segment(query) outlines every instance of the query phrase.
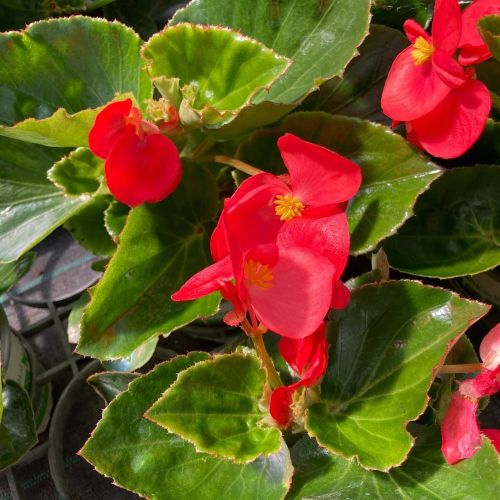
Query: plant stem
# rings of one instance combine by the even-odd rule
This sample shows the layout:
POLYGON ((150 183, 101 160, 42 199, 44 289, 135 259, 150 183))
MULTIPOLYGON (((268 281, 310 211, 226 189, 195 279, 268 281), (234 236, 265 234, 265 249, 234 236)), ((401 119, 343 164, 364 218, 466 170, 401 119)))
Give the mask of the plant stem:
POLYGON ((459 364, 443 365, 439 371, 439 373, 443 374, 466 373, 470 373, 482 370, 482 363, 472 363, 470 364, 459 364))
POLYGON ((246 163, 236 159, 222 155, 215 155, 214 160, 218 163, 220 163, 231 166, 249 175, 256 175, 264 172, 263 171, 246 163))
POLYGON ((241 327, 250 338, 251 338, 257 354, 266 372, 268 383, 272 389, 283 386, 283 384, 271 358, 268 353, 263 340, 263 333, 257 330, 251 326, 247 319, 243 319, 241 327))

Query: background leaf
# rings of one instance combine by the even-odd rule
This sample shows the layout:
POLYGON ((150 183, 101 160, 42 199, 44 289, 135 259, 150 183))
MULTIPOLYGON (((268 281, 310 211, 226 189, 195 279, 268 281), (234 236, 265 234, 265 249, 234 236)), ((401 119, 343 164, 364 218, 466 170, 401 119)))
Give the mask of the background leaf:
POLYGON ((217 189, 215 180, 209 170, 201 166, 184 165, 184 176, 181 184, 174 194, 162 202, 154 205, 145 204, 130 211, 125 228, 121 234, 118 248, 107 267, 104 275, 91 292, 92 300, 83 317, 80 343, 77 348, 80 353, 101 359, 114 359, 126 357, 146 340, 161 334, 167 334, 201 316, 211 315, 216 311, 220 299, 217 293, 194 301, 174 302, 169 298, 188 278, 210 263, 208 248, 208 229, 218 210, 217 189))
POLYGON ((303 438, 292 449, 292 458, 295 468, 295 472, 291 490, 286 499, 321 498, 352 498, 353 492, 360 498, 387 500, 462 499, 480 499, 495 498, 499 487, 499 468, 497 455, 489 441, 485 439, 481 450, 471 458, 454 465, 447 465, 440 450, 441 440, 438 427, 421 430, 417 438, 416 444, 403 466, 393 469, 388 473, 368 471, 351 461, 346 460, 338 456, 332 456, 322 449, 311 439, 303 438))
POLYGON ((478 27, 480 32, 488 47, 492 53, 495 58, 500 62, 500 14, 486 16, 479 20, 478 27))
POLYGON ((64 196, 63 191, 53 185, 47 178, 47 170, 64 154, 65 150, 49 148, 0 137, 0 209, 2 220, 0 228, 0 262, 16 261, 21 255, 34 246, 88 203, 90 197, 86 196, 69 198, 64 196))
POLYGON ((0 471, 12 465, 21 459, 37 441, 33 411, 29 397, 25 390, 13 380, 8 380, 3 384, 2 391, 3 413, 0 425, 0 471))
POLYGON ((500 166, 475 166, 464 168, 456 168, 449 171, 434 183, 431 187, 418 201, 415 208, 415 216, 402 227, 397 234, 383 243, 384 249, 388 255, 391 266, 409 273, 424 276, 445 278, 479 273, 500 265, 500 184, 498 180, 500 173, 500 166))
POLYGON ((405 20, 410 18, 418 22, 421 26, 426 27, 430 21, 432 16, 434 0, 374 0, 372 8, 373 20, 372 22, 387 25, 398 29, 402 29, 405 20))
POLYGON ((123 372, 111 372, 101 372, 90 376, 87 381, 105 402, 108 404, 117 396, 126 390, 127 390, 129 384, 134 380, 139 377, 139 374, 123 372))
POLYGON ((259 360, 253 355, 232 354, 219 356, 197 364, 181 373, 177 379, 147 413, 149 419, 194 444, 198 450, 219 456, 245 462, 252 460, 263 454, 268 455, 279 450, 281 433, 277 428, 262 425, 262 421, 266 415, 259 410, 259 403, 266 381, 265 372, 261 369, 259 360))
POLYGON ((253 500, 257 498, 276 500, 283 498, 288 488, 292 472, 288 450, 285 446, 277 453, 268 457, 261 457, 248 464, 236 464, 228 460, 217 459, 204 453, 198 453, 193 446, 178 436, 145 419, 143 415, 161 395, 176 379, 178 373, 198 362, 209 359, 206 353, 192 353, 187 356, 180 356, 171 361, 158 365, 155 369, 131 383, 128 390, 116 397, 103 414, 103 418, 80 453, 103 474, 110 476, 121 486, 153 499, 193 499, 208 500, 216 498, 236 498, 240 500, 253 500))
POLYGON ((140 39, 132 30, 119 23, 79 16, 36 22, 21 32, 0 33, 0 123, 0 134, 8 134, 12 137, 53 146, 61 145, 61 137, 65 146, 84 146, 89 128, 97 111, 88 111, 88 108, 97 108, 112 100, 118 94, 131 92, 140 104, 152 95, 152 84, 141 69, 142 63, 139 55, 140 39), (6 128, 31 117, 42 122, 29 121, 12 128, 6 128), (75 117, 67 117, 78 112, 84 112, 75 117))
POLYGON ((36 255, 35 252, 28 252, 15 261, 4 264, 0 264, 0 296, 6 292, 13 286, 28 272, 32 265, 36 255))
POLYGON ((202 125, 219 126, 232 120, 239 110, 250 103, 251 98, 260 90, 268 87, 286 70, 290 63, 285 57, 280 56, 257 41, 244 37, 238 32, 218 27, 195 26, 188 24, 180 24, 166 29, 151 38, 145 45, 142 53, 147 62, 147 70, 151 77, 179 78, 181 90, 184 98, 180 113, 183 119, 183 105, 197 114, 202 125))
POLYGON ((360 48, 360 55, 350 62, 341 78, 333 78, 321 86, 319 90, 310 96, 304 103, 301 109, 306 110, 319 110, 328 112, 332 114, 340 114, 350 116, 355 116, 390 125, 392 121, 381 111, 380 102, 386 77, 397 54, 407 47, 409 42, 398 30, 382 26, 371 24, 370 33, 363 43, 360 48))
POLYGON ((351 253, 356 254, 363 253, 375 248, 377 243, 394 232, 412 213, 412 208, 418 195, 440 174, 440 168, 425 159, 419 154, 402 138, 384 126, 353 118, 331 115, 319 112, 304 112, 293 114, 285 118, 279 127, 254 133, 246 142, 242 143, 237 153, 239 158, 264 170, 282 173, 284 167, 276 144, 277 138, 287 132, 295 134, 303 139, 319 144, 345 156, 358 164, 362 170, 363 179, 361 189, 348 206, 348 215, 351 233, 351 253))
POLYGON ((321 402, 309 407, 305 428, 323 446, 332 452, 348 458, 356 457, 361 465, 367 468, 386 470, 403 462, 412 446, 413 441, 406 429, 407 423, 417 418, 427 406, 427 392, 439 366, 443 363, 450 348, 471 323, 475 322, 488 311, 488 306, 460 298, 451 292, 409 281, 399 281, 365 286, 353 291, 349 307, 334 316, 334 347, 330 353, 329 365, 321 386, 321 402))

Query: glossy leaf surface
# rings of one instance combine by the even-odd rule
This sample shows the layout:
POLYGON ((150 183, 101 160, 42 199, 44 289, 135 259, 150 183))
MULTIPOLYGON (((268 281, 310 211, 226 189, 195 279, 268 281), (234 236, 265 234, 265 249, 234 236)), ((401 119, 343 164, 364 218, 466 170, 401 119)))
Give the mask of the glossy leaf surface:
POLYGON ((208 355, 203 353, 192 353, 159 365, 153 370, 130 384, 128 390, 118 396, 104 412, 103 418, 82 451, 82 455, 96 467, 99 472, 113 478, 116 483, 141 495, 156 499, 190 499, 236 498, 243 500, 259 498, 277 500, 283 497, 287 491, 292 471, 288 450, 285 446, 277 453, 268 457, 262 457, 246 464, 236 464, 229 460, 218 459, 204 453, 197 452, 195 447, 176 435, 145 419, 143 415, 171 384, 176 380, 178 373, 201 361, 208 359, 208 355))
POLYGON ((345 72, 341 78, 335 78, 328 81, 320 87, 319 91, 311 95, 304 103, 301 109, 324 111, 334 114, 338 114, 363 118, 390 125, 392 121, 383 114, 380 105, 381 96, 387 74, 395 58, 408 44, 407 39, 397 30, 383 26, 371 24, 370 33, 359 49, 360 53, 347 67, 345 72))
POLYGON ((267 88, 286 70, 290 63, 287 58, 280 56, 261 43, 246 37, 235 31, 213 27, 181 24, 167 28, 151 38, 144 47, 143 55, 147 62, 147 70, 151 77, 179 78, 181 91, 184 98, 180 111, 181 120, 188 113, 194 113, 201 125, 218 126, 228 122, 246 105, 259 90, 267 88))
POLYGON ((413 19, 422 26, 426 26, 432 17, 433 9, 433 0, 374 0, 372 10, 373 17, 372 22, 387 25, 398 29, 402 29, 404 22, 408 19, 413 19))
POLYGON ((354 3, 350 0, 304 0, 300 2, 288 2, 269 0, 254 2, 250 10, 248 0, 234 0, 230 2, 220 2, 216 0, 194 0, 184 9, 177 12, 171 23, 190 22, 200 24, 220 25, 229 27, 259 41, 279 54, 289 57, 294 63, 284 76, 276 81, 269 91, 262 91, 253 99, 254 103, 268 101, 288 104, 296 102, 312 91, 316 86, 330 78, 341 74, 347 64, 356 53, 356 49, 367 34, 369 17, 369 0, 358 0, 354 3))
POLYGON ((418 275, 445 278, 479 273, 500 265, 500 184, 498 180, 500 173, 500 166, 475 166, 464 168, 456 168, 449 171, 434 183, 426 193, 419 199, 415 208, 416 215, 399 230, 398 234, 384 242, 383 247, 388 255, 391 266, 409 273, 418 275))
POLYGON ((485 439, 481 450, 472 458, 453 465, 447 465, 440 450, 441 442, 439 429, 429 428, 420 433, 407 461, 400 467, 393 469, 388 473, 366 470, 355 463, 338 456, 332 456, 322 449, 311 439, 303 438, 292 449, 292 457, 295 468, 294 481, 287 499, 320 498, 352 498, 354 492, 360 498, 401 500, 416 500, 439 499, 446 500, 495 498, 498 492, 500 472, 496 453, 490 442, 485 439))
POLYGON ((327 371, 321 385, 321 402, 309 407, 305 428, 325 447, 332 452, 348 458, 356 457, 361 465, 367 468, 385 470, 403 463, 414 441, 406 429, 407 423, 417 418, 427 406, 427 392, 439 366, 443 363, 450 348, 467 327, 486 313, 489 307, 477 302, 467 301, 446 290, 422 285, 418 282, 400 281, 365 286, 353 292, 348 308, 334 315, 335 348, 331 349, 327 371))
POLYGON ((351 234, 351 253, 356 254, 363 253, 372 249, 383 239, 393 233, 412 213, 413 206, 417 197, 440 173, 440 168, 425 159, 419 154, 402 138, 384 126, 353 118, 331 115, 319 112, 292 113, 278 128, 254 133, 248 141, 242 143, 238 152, 240 158, 250 164, 268 171, 283 172, 282 161, 276 144, 277 138, 289 131, 304 139, 328 148, 358 163, 362 170, 362 184, 358 193, 351 202, 348 209, 348 215, 351 234))
POLYGON ((261 423, 265 416, 259 409, 259 401, 262 395, 266 379, 265 372, 261 369, 259 360, 251 355, 232 354, 218 356, 213 359, 196 365, 180 374, 178 378, 147 413, 147 417, 159 425, 193 443, 198 450, 219 456, 246 462, 254 459, 262 454, 268 455, 280 449, 280 433, 278 429, 265 426, 261 423))
POLYGON ((141 69, 142 62, 139 55, 140 39, 132 30, 119 23, 79 16, 64 19, 55 19, 34 23, 22 32, 0 33, 0 58, 2 62, 0 69, 0 125, 10 127, 27 119, 29 120, 13 128, 0 128, 0 134, 7 134, 16 138, 53 146, 85 146, 87 134, 96 112, 87 108, 98 108, 115 98, 116 94, 131 92, 140 103, 152 95, 152 85, 141 69), (68 117, 78 112, 82 112, 76 116, 68 117))
POLYGON ((28 252, 19 258, 18 260, 3 264, 0 264, 0 295, 8 291, 13 286, 28 272, 32 265, 35 257, 35 252, 28 252))
POLYGON ((126 390, 127 390, 129 384, 134 380, 139 377, 139 374, 123 372, 116 372, 108 371, 94 374, 87 379, 87 381, 104 401, 108 404, 117 396, 126 390))
POLYGON ((29 397, 25 390, 15 382, 11 380, 7 380, 2 388, 2 393, 3 413, 0 425, 0 471, 12 465, 22 458, 37 441, 33 411, 29 397))
POLYGON ((175 193, 164 201, 153 205, 147 204, 134 208, 128 216, 126 226, 121 234, 118 248, 107 267, 103 277, 92 291, 92 300, 83 317, 81 337, 77 352, 101 359, 114 359, 126 357, 146 340, 161 334, 167 334, 201 316, 211 315, 216 311, 219 301, 218 293, 195 301, 181 302, 172 302, 169 297, 191 276, 211 262, 208 250, 208 235, 204 225, 215 218, 218 206, 216 182, 211 173, 202 167, 185 165, 183 181, 175 193))
POLYGON ((2 219, 0 229, 0 263, 16 260, 82 208, 88 201, 87 197, 65 197, 63 191, 52 184, 47 178, 47 170, 64 154, 65 150, 48 148, 0 137, 0 210, 2 219))
POLYGON ((114 199, 104 213, 105 226, 108 232, 113 239, 113 240, 117 239, 125 226, 127 216, 131 208, 121 203, 114 199))

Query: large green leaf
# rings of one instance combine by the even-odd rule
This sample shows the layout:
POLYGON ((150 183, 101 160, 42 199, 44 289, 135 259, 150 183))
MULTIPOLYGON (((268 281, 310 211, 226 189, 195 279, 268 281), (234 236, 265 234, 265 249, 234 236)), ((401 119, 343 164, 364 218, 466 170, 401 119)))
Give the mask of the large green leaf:
POLYGON ((103 418, 80 453, 102 473, 112 477, 117 484, 152 499, 190 499, 211 500, 217 498, 248 500, 259 498, 270 500, 283 498, 288 488, 292 471, 288 450, 285 446, 277 453, 268 457, 261 457, 248 464, 236 464, 229 460, 218 459, 204 453, 197 452, 194 446, 146 419, 142 416, 171 384, 176 380, 178 373, 198 362, 208 359, 208 355, 203 353, 192 353, 187 356, 178 357, 169 362, 158 365, 154 370, 130 384, 128 390, 116 397, 103 414, 103 418))
POLYGON ((21 32, 0 33, 0 124, 0 133, 15 138, 52 146, 86 146, 88 132, 97 111, 87 108, 97 108, 114 99, 116 95, 131 92, 140 104, 152 95, 152 84, 141 69, 142 62, 139 55, 140 39, 132 30, 119 23, 79 16, 63 19, 55 19, 34 23, 21 32))
POLYGON ((366 0, 322 0, 303 0, 299 2, 288 0, 264 0, 253 2, 251 9, 247 0, 234 0, 230 2, 221 2, 217 0, 194 0, 184 9, 177 12, 171 23, 176 24, 182 22, 227 26, 261 42, 279 54, 289 57, 294 62, 285 75, 273 84, 269 92, 261 91, 253 100, 254 104, 266 101, 289 104, 297 102, 311 92, 315 87, 328 79, 341 74, 348 63, 356 53, 357 48, 367 33, 368 29, 370 1, 366 0))
POLYGON ((487 16, 479 20, 479 25, 478 23, 479 30, 488 47, 492 53, 495 58, 500 62, 500 14, 496 14, 487 16))
POLYGON ((320 110, 335 114, 360 117, 387 124, 391 123, 390 119, 383 114, 380 105, 381 96, 386 77, 394 59, 408 44, 407 39, 397 30, 383 26, 371 25, 369 35, 365 40, 360 48, 360 55, 349 64, 342 78, 335 78, 322 85, 319 90, 308 98, 301 109, 308 110, 320 110))
POLYGON ((431 187, 418 201, 415 208, 416 215, 405 224, 396 235, 384 242, 384 249, 388 255, 391 266, 409 273, 418 275, 445 278, 479 273, 500 265, 500 185, 498 181, 500 174, 500 166, 475 166, 464 168, 456 168, 449 171, 434 183, 431 187))
POLYGON ((406 429, 407 423, 417 418, 427 406, 427 393, 438 368, 444 361, 449 349, 470 324, 476 321, 488 311, 488 306, 463 299, 449 291, 422 285, 418 282, 400 281, 365 286, 354 291, 348 308, 334 315, 335 347, 331 350, 329 364, 321 386, 321 401, 310 407, 307 414, 306 427, 310 434, 316 437, 321 445, 333 452, 348 458, 356 457, 360 464, 368 468, 386 470, 403 462, 414 441, 406 429))
POLYGON ((331 115, 319 112, 303 112, 292 114, 284 120, 278 128, 257 132, 239 147, 238 156, 245 161, 264 170, 270 170, 276 166, 283 165, 276 143, 278 137, 287 132, 291 132, 304 139, 324 146, 343 155, 359 164, 362 170, 363 182, 359 192, 349 205, 348 214, 351 233, 351 253, 358 254, 371 250, 376 247, 377 243, 394 232, 408 218, 412 215, 412 208, 418 195, 440 174, 440 168, 425 159, 419 154, 402 138, 384 126, 353 118, 331 115))
POLYGON ((47 170, 64 154, 65 150, 47 148, 6 138, 0 136, 0 211, 1 215, 0 236, 0 262, 9 262, 17 259, 82 208, 89 200, 88 196, 65 198, 63 191, 53 185, 47 178, 47 170))
POLYGON ((329 454, 309 438, 302 438, 291 450, 295 471, 291 490, 286 499, 323 498, 349 499, 353 497, 386 500, 428 500, 432 499, 449 500, 481 500, 496 498, 498 494, 500 473, 497 454, 489 441, 485 439, 482 447, 471 459, 465 460, 455 465, 447 465, 440 450, 441 442, 439 429, 430 428, 421 431, 417 438, 416 444, 403 466, 393 469, 388 473, 366 470, 353 462, 329 454))
POLYGON ((218 356, 210 360, 199 363, 180 374, 178 378, 146 414, 148 418, 195 445, 198 450, 222 457, 235 459, 239 461, 250 461, 262 454, 268 455, 279 450, 281 433, 278 429, 263 425, 262 421, 265 416, 258 408, 266 380, 265 372, 261 369, 259 360, 252 355, 231 354, 218 356))
POLYGON ((147 70, 151 77, 179 78, 183 100, 180 110, 181 120, 186 121, 186 116, 197 124, 218 127, 231 121, 259 90, 267 88, 286 70, 290 63, 287 58, 280 56, 257 41, 244 37, 238 32, 218 27, 197 26, 188 24, 180 24, 166 29, 151 38, 145 45, 142 53, 148 63, 147 70))
POLYGON ((218 207, 216 182, 209 170, 201 166, 185 165, 183 181, 175 193, 164 201, 153 205, 147 204, 137 207, 130 212, 125 228, 121 234, 118 248, 107 267, 105 274, 91 293, 93 299, 83 315, 81 335, 78 352, 101 359, 114 359, 126 357, 144 342, 152 337, 169 333, 201 316, 211 315, 216 311, 219 301, 218 294, 187 302, 172 302, 170 297, 188 278, 210 263, 206 224, 215 218, 218 207))
POLYGON ((18 260, 10 262, 4 264, 0 264, 0 295, 8 291, 13 286, 28 272, 32 265, 35 257, 35 252, 29 252, 20 257, 18 260))
POLYGON ((65 222, 65 228, 69 230, 74 237, 81 245, 94 254, 102 256, 109 256, 113 254, 116 249, 116 245, 111 238, 105 226, 104 217, 104 212, 110 205, 111 198, 108 194, 107 196, 96 196, 84 207, 75 215, 65 222))
POLYGON ((33 411, 29 397, 25 390, 14 381, 8 379, 2 388, 3 413, 0 425, 0 471, 12 465, 22 458, 37 441, 33 411))

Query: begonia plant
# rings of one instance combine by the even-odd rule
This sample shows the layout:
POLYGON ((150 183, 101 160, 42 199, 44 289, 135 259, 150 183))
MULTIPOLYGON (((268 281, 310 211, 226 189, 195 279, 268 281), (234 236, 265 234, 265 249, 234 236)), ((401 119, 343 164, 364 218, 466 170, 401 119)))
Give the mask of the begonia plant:
POLYGON ((480 400, 499 391, 498 318, 490 299, 460 286, 466 280, 493 276, 500 261, 500 158, 499 145, 500 1, 494 0, 421 2, 409 0, 194 0, 176 11, 163 30, 144 36, 117 20, 79 15, 36 21, 20 31, 0 32, 0 263, 11 267, 61 224, 88 250, 107 259, 102 276, 82 299, 86 304, 79 320, 78 354, 106 362, 134 358, 137 370, 151 358, 158 340, 194 321, 212 320, 246 334, 217 353, 194 351, 157 364, 147 373, 108 372, 91 380, 107 398, 102 418, 79 453, 101 474, 111 477, 116 485, 148 498, 260 499, 303 498, 496 498, 499 484, 498 428, 479 429, 480 400), (474 323, 485 333, 478 358, 466 334, 474 323))

